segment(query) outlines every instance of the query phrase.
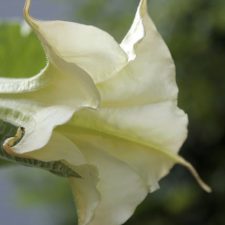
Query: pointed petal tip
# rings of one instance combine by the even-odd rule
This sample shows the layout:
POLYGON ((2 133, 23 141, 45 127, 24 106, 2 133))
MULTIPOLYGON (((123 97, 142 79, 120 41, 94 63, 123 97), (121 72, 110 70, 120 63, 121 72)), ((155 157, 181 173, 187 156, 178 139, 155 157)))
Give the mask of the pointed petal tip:
POLYGON ((26 20, 29 16, 29 12, 31 3, 31 0, 25 0, 24 10, 23 11, 24 17, 26 20))
POLYGON ((23 13, 24 18, 29 25, 33 28, 35 27, 34 19, 30 16, 30 8, 32 0, 25 0, 24 8, 23 13))
POLYGON ((148 1, 146 0, 140 0, 139 7, 139 11, 142 17, 143 16, 148 12, 148 3, 147 5, 148 1))
POLYGON ((193 176, 199 185, 205 192, 209 193, 213 192, 212 191, 211 187, 210 187, 204 182, 195 169, 192 165, 181 157, 179 157, 179 159, 178 163, 183 166, 187 168, 193 176))

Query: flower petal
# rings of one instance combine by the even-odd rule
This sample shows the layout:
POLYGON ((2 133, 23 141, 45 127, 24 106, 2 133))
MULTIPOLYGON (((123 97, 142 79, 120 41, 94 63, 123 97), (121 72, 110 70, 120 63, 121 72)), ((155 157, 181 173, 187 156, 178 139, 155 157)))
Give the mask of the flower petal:
POLYGON ((76 172, 83 178, 79 179, 75 178, 70 178, 70 181, 71 187, 74 197, 76 207, 78 216, 78 224, 81 225, 85 225, 89 224, 93 217, 96 209, 99 204, 100 200, 100 194, 96 187, 99 180, 98 174, 96 171, 95 167, 89 165, 85 165, 85 166, 76 167, 76 172))
POLYGON ((170 53, 167 47, 157 31, 147 12, 147 1, 141 0, 132 27, 124 39, 121 44, 122 48, 126 51, 130 59, 128 65, 123 68, 117 75, 106 81, 97 85, 102 97, 102 106, 119 106, 123 107, 128 106, 134 106, 160 102, 177 99, 178 90, 175 79, 175 67, 170 53))
POLYGON ((76 145, 67 138, 58 132, 57 131, 53 131, 51 137, 48 142, 41 150, 29 152, 25 154, 25 156, 46 162, 57 161, 62 161, 62 160, 71 165, 71 167, 80 166, 86 164, 87 164, 87 162, 84 156, 76 145))
MULTIPOLYGON (((101 108, 97 111, 84 109, 77 113, 76 117, 71 120, 69 124, 82 129, 86 129, 86 132, 96 132, 102 134, 105 138, 105 135, 111 136, 111 141, 106 142, 104 146, 103 141, 94 140, 101 146, 103 146, 105 151, 109 151, 116 157, 122 160, 122 159, 137 170, 144 180, 150 191, 154 190, 158 182, 162 176, 166 175, 175 162, 183 165, 190 170, 199 183, 205 191, 211 191, 206 184, 201 180, 192 166, 179 156, 176 154, 181 146, 186 137, 187 129, 187 117, 183 111, 179 110, 174 102, 164 102, 140 107, 118 108, 101 108), (119 147, 119 144, 114 143, 113 140, 118 138, 129 144, 124 144, 119 147), (122 149, 122 148, 127 149, 122 152, 117 154, 118 149, 122 149), (142 160, 144 164, 140 164, 142 160), (120 158, 121 154, 124 157, 120 158)), ((90 143, 91 138, 86 136, 86 140, 90 143)))
POLYGON ((99 29, 92 26, 89 26, 76 23, 61 21, 40 21, 33 18, 29 15, 30 0, 27 0, 25 7, 24 14, 27 21, 33 28, 41 40, 44 47, 48 53, 48 56, 50 60, 54 61, 54 53, 67 62, 73 63, 85 70, 93 79, 96 83, 107 79, 124 66, 127 62, 127 56, 114 39, 107 33, 99 29))
POLYGON ((183 111, 177 108, 176 103, 168 101, 166 102, 142 106, 122 108, 100 108, 96 111, 94 110, 84 109, 77 113, 70 123, 73 123, 73 125, 103 132, 107 134, 119 137, 144 144, 150 147, 170 152, 177 153, 186 138, 187 132, 187 116, 183 111))
POLYGON ((87 139, 91 149, 98 149, 121 161, 125 164, 130 166, 140 177, 142 181, 146 186, 148 192, 152 192, 159 188, 158 181, 168 173, 170 169, 174 164, 174 160, 162 153, 152 148, 146 146, 142 144, 137 143, 112 135, 107 134, 103 132, 89 129, 81 128, 77 128, 76 133, 76 137, 84 142, 87 139))
POLYGON ((74 113, 84 107, 97 107, 99 100, 98 92, 91 82, 85 82, 81 75, 86 73, 73 65, 71 69, 69 64, 59 59, 62 64, 66 64, 66 70, 63 72, 51 65, 48 65, 37 77, 26 79, 2 79, 0 85, 0 118, 15 125, 25 127, 25 135, 19 143, 13 147, 13 150, 18 153, 23 153, 38 149, 44 146, 48 141, 55 126, 63 124, 69 120, 74 113))
MULTIPOLYGON (((99 181, 97 184, 97 189, 100 194, 100 200, 99 204, 94 212, 94 216, 87 225, 97 225, 101 224, 114 225, 119 225, 125 222, 133 213, 138 204, 145 198, 148 192, 147 186, 136 172, 132 168, 122 161, 116 157, 114 157, 106 152, 104 148, 108 146, 102 145, 97 143, 98 139, 91 137, 88 132, 86 134, 86 130, 83 132, 79 129, 72 133, 69 127, 66 133, 63 127, 65 134, 76 143, 79 148, 82 152, 90 165, 94 165, 98 170, 99 176, 99 181), (90 140, 86 139, 90 137, 90 140)), ((111 149, 116 143, 110 142, 111 149)), ((107 138, 102 140, 107 142, 107 138)), ((72 129, 74 130, 74 126, 72 129)), ((105 144, 104 142, 101 143, 105 144)))
POLYGON ((32 158, 43 161, 48 162, 57 161, 61 161, 72 169, 82 177, 76 178, 70 177, 69 179, 74 196, 79 220, 79 225, 85 225, 90 221, 93 216, 94 211, 97 206, 99 202, 99 193, 96 187, 98 180, 98 174, 96 168, 87 164, 87 161, 83 154, 76 145, 57 131, 53 131, 52 135, 48 143, 41 150, 29 152, 24 155, 27 157, 32 158))
POLYGON ((101 108, 97 111, 84 109, 77 113, 75 117, 70 122, 74 128, 78 127, 77 133, 81 132, 78 130, 83 128, 87 134, 86 140, 99 147, 104 146, 104 151, 108 152, 112 155, 127 163, 134 168, 143 179, 151 192, 158 186, 158 182, 163 176, 167 174, 176 161, 176 153, 186 137, 187 130, 186 132, 187 117, 183 112, 177 108, 175 103, 170 102, 160 103, 138 107, 120 108, 101 108))

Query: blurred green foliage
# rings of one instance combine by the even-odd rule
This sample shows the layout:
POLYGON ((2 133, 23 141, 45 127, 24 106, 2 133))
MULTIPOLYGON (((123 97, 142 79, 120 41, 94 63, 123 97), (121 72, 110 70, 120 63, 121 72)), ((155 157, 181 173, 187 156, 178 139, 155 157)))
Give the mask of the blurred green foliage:
MULTIPOLYGON (((173 169, 171 174, 161 182, 161 189, 148 197, 138 208, 135 214, 125 225, 225 225, 225 179, 225 150, 225 65, 225 0, 150 0, 150 13, 160 32, 169 46, 177 67, 177 80, 179 88, 179 105, 189 114, 189 136, 182 149, 182 155, 192 162, 201 175, 213 187, 213 193, 209 195, 203 192, 196 184, 192 177, 183 169, 177 166, 173 169)), ((45 59, 39 43, 33 34, 22 37, 20 33, 20 26, 13 24, 0 24, 0 76, 16 77, 27 76, 37 73, 45 64, 45 59)), ((83 0, 78 9, 75 5, 76 1, 70 1, 74 6, 74 13, 78 19, 76 21, 97 26, 109 32, 118 40, 122 39, 132 21, 138 1, 134 0, 124 1, 94 0, 83 0)), ((68 215, 64 225, 72 224, 72 218, 68 215)), ((54 196, 46 201, 54 201, 54 196)), ((32 185, 25 182, 27 186, 32 185)))
POLYGON ((26 77, 31 76, 39 72, 41 68, 43 68, 45 64, 45 57, 42 49, 37 39, 34 34, 23 34, 21 26, 17 23, 1 23, 0 26, 0 77, 26 77))

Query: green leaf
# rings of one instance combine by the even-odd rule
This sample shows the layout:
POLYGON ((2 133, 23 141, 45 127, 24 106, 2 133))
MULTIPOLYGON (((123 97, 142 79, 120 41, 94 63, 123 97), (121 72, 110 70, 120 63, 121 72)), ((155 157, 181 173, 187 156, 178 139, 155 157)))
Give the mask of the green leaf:
POLYGON ((25 36, 21 32, 21 28, 20 24, 16 23, 4 23, 0 24, 0 77, 27 77, 36 74, 40 71, 40 68, 43 68, 46 63, 45 57, 42 49, 36 37, 31 33, 25 36), (31 63, 34 62, 36 63, 31 63))

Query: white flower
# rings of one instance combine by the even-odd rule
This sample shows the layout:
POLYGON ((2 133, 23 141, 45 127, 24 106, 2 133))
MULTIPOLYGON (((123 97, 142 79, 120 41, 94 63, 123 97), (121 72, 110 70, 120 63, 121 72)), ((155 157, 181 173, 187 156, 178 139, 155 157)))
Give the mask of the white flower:
POLYGON ((177 107, 177 96, 178 90, 175 79, 175 67, 169 51, 156 29, 147 12, 147 0, 141 0, 133 23, 128 33, 120 45, 107 33, 94 27, 70 22, 58 21, 40 21, 33 18, 29 15, 30 0, 27 0, 24 12, 25 18, 40 40, 48 58, 48 65, 37 75, 28 79, 0 79, 0 118, 25 129, 25 134, 18 133, 16 137, 6 140, 4 146, 7 151, 22 158, 30 158, 48 162, 60 160, 79 174, 81 178, 69 177, 78 210, 79 225, 118 225, 123 223, 131 216, 138 204, 151 192, 158 188, 158 181, 167 174, 173 165, 177 163, 187 167, 206 191, 210 191, 209 187, 200 179, 192 166, 177 154, 187 135, 187 115, 177 107))

